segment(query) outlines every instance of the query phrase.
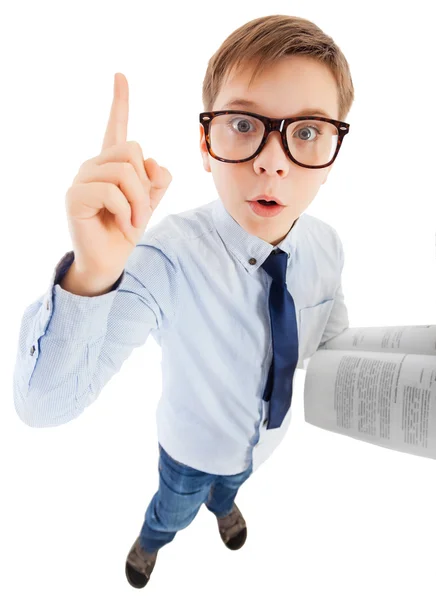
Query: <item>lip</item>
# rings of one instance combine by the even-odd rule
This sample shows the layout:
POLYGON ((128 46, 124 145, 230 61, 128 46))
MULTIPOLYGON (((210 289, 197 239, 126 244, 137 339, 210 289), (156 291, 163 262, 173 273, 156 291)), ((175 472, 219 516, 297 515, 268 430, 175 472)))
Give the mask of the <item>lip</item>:
POLYGON ((252 211, 258 216, 263 218, 268 217, 275 217, 283 211, 285 207, 282 205, 278 205, 278 204, 266 206, 261 204, 256 201, 249 201, 248 203, 252 211))
POLYGON ((252 202, 253 202, 257 201, 261 199, 264 199, 268 201, 274 201, 278 204, 282 206, 285 206, 279 199, 273 196, 269 196, 265 194, 261 194, 247 201, 252 202))

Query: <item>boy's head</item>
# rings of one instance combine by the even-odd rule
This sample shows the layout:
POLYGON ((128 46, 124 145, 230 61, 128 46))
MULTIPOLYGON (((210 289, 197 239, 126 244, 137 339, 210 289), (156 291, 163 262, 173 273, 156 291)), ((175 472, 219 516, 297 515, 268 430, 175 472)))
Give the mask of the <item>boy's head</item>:
MULTIPOLYGON (((347 116, 354 98, 354 89, 347 61, 332 39, 311 22, 297 17, 282 15, 273 15, 253 20, 239 28, 228 37, 210 60, 203 84, 203 111, 234 110, 248 111, 272 118, 287 118, 297 116, 322 116, 341 121, 347 116), (228 104, 237 97, 253 104, 228 104), (317 113, 316 108, 327 114, 317 113)), ((261 152, 248 161, 236 163, 223 162, 210 155, 207 148, 203 125, 200 123, 200 147, 205 171, 211 172, 219 195, 228 212, 248 232, 274 245, 278 244, 287 234, 296 220, 310 204, 325 181, 333 165, 317 169, 303 167, 293 162, 285 152, 279 131, 271 131, 261 152), (257 215, 248 201, 259 195, 275 196, 285 206, 277 216, 265 217, 257 215)), ((248 116, 231 114, 215 118, 210 134, 212 149, 221 158, 238 159, 252 155, 259 145, 264 129, 262 123, 248 116)), ((322 154, 322 165, 331 159, 330 147, 335 150, 338 130, 330 123, 306 120, 289 124, 287 132, 287 140, 292 154, 299 162, 315 164, 322 154)))

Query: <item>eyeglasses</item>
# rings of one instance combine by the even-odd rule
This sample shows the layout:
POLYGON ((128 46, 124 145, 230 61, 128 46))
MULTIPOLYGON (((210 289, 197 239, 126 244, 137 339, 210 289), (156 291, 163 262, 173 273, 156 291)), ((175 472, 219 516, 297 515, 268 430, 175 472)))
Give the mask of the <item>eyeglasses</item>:
POLYGON ((295 163, 303 167, 315 169, 324 168, 332 164, 337 156, 344 137, 349 131, 350 124, 344 122, 327 118, 314 116, 303 116, 292 118, 274 119, 255 113, 244 111, 225 110, 221 111, 205 112, 200 113, 200 123, 204 126, 206 144, 209 154, 219 161, 231 163, 240 163, 248 161, 256 157, 262 150, 266 143, 269 134, 273 131, 280 131, 282 143, 288 157, 295 163))

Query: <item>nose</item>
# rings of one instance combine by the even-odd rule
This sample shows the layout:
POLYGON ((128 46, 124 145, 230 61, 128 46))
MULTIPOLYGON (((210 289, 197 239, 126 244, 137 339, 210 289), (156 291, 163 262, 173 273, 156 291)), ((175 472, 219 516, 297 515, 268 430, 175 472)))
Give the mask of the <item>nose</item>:
POLYGON ((283 176, 284 176, 288 173, 290 160, 283 146, 280 131, 271 131, 262 150, 253 162, 253 166, 256 172, 265 171, 272 175, 278 172, 283 176))

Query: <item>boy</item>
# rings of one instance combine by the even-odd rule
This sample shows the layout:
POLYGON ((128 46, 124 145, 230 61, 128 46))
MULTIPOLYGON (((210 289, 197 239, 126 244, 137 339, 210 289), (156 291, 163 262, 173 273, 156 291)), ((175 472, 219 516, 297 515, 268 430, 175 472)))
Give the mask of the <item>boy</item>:
POLYGON ((46 294, 26 309, 22 322, 14 381, 14 403, 21 420, 33 427, 56 426, 78 417, 93 401, 135 348, 145 343, 150 331, 162 348, 163 392, 157 411, 159 447, 159 488, 147 508, 142 528, 126 559, 126 576, 133 588, 147 585, 159 550, 192 522, 203 503, 216 516, 220 535, 228 548, 238 550, 246 541, 247 526, 234 501, 239 488, 280 443, 289 425, 293 375, 323 343, 341 333, 349 324, 340 282, 344 260, 341 242, 334 228, 304 213, 329 174, 349 126, 344 121, 355 96, 347 61, 335 43, 313 23, 296 17, 275 15, 251 20, 228 37, 209 62, 203 86, 204 113, 200 114, 200 148, 205 171, 212 173, 219 199, 183 213, 168 216, 144 233, 144 227, 170 183, 169 173, 150 159, 143 161, 138 143, 126 143, 128 88, 124 77, 115 78, 114 102, 101 156, 84 163, 67 196, 67 211, 75 250, 60 259, 46 294), (141 183, 150 196, 144 207, 141 183), (128 163, 118 172, 116 162, 128 163), (96 192, 105 189, 104 201, 96 192))

